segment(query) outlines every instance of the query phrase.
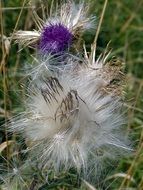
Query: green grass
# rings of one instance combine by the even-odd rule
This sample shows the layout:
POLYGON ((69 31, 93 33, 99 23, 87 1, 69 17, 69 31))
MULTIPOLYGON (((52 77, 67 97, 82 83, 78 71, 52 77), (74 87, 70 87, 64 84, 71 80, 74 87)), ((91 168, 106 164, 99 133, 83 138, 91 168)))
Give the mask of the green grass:
MULTIPOLYGON (((97 42, 97 52, 102 52, 105 48, 108 42, 110 41, 110 46, 112 49, 112 54, 122 59, 125 63, 125 71, 127 76, 126 99, 126 104, 128 111, 128 122, 127 126, 129 133, 129 135, 132 140, 134 151, 133 155, 125 159, 121 159, 119 164, 117 166, 107 177, 102 184, 102 189, 121 190, 130 188, 134 190, 142 190, 143 186, 143 24, 143 0, 132 1, 130 0, 109 0, 106 9, 97 42)), ((1 59, 0 70, 0 123, 5 125, 0 128, 0 154, 9 161, 4 162, 2 158, 0 160, 3 166, 5 163, 10 175, 11 169, 11 159, 15 153, 19 163, 15 162, 19 167, 23 162, 23 156, 18 151, 22 149, 20 141, 17 137, 9 137, 6 131, 8 119, 13 115, 20 112, 23 109, 21 105, 25 98, 25 88, 22 86, 26 85, 25 75, 25 71, 32 59, 30 55, 34 51, 27 48, 21 51, 18 51, 21 47, 13 43, 8 37, 14 32, 12 31, 21 29, 26 30, 30 30, 35 27, 35 25, 32 19, 31 11, 27 2, 25 4, 23 9, 23 3, 28 1, 14 0, 12 1, 1 1, 0 13, 1 23, 1 27, 0 31, 1 37, 0 55, 1 59), (9 140, 13 139, 9 146, 3 144, 9 140)), ((80 179, 78 177, 75 171, 69 171, 69 173, 60 174, 59 176, 54 176, 53 172, 49 170, 49 184, 45 184, 43 174, 33 166, 30 171, 30 173, 27 167, 23 175, 27 181, 27 185, 23 184, 23 189, 32 188, 32 183, 39 184, 35 187, 40 190, 49 189, 62 189, 66 190, 79 189, 92 189, 88 183, 88 185, 80 179), (30 179, 29 175, 33 176, 30 179)), ((95 1, 89 0, 87 1, 92 4, 90 13, 97 16, 97 22, 99 22, 101 13, 103 8, 104 0, 95 1)), ((85 39, 87 47, 93 42, 96 30, 92 33, 85 33, 84 39, 85 39)), ((19 189, 17 182, 15 182, 13 190, 19 189)), ((36 0, 35 6, 39 6, 41 0, 36 0)), ((47 1, 49 6, 51 1, 47 1)), ((97 184, 96 188, 100 189, 97 184)), ((5 175, 4 170, 3 173, 5 175)))

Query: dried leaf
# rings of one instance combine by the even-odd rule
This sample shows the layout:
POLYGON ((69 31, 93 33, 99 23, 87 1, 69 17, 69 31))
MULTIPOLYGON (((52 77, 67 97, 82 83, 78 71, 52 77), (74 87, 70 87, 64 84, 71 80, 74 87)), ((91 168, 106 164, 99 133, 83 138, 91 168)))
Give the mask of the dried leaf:
POLYGON ((6 141, 1 144, 0 145, 0 153, 8 146, 13 143, 15 142, 11 140, 8 141, 6 143, 6 141))

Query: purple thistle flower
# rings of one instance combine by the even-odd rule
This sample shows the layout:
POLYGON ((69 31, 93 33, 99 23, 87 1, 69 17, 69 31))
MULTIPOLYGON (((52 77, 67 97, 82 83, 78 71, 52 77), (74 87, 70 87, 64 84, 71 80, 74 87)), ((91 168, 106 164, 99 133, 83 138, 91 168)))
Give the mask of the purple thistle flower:
POLYGON ((51 24, 47 26, 45 26, 42 32, 40 40, 40 49, 42 53, 60 53, 66 49, 67 48, 68 48, 71 43, 73 35, 72 34, 65 26, 60 23, 56 24, 51 24))

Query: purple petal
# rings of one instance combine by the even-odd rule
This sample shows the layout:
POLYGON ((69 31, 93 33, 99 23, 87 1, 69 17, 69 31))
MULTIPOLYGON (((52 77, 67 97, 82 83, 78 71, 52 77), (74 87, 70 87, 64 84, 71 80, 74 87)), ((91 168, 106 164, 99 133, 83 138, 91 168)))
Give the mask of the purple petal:
POLYGON ((60 23, 56 24, 52 24, 45 26, 42 32, 40 42, 40 49, 44 54, 47 53, 60 53, 66 50, 69 46, 71 44, 72 38, 73 37, 70 31, 65 26, 60 23))

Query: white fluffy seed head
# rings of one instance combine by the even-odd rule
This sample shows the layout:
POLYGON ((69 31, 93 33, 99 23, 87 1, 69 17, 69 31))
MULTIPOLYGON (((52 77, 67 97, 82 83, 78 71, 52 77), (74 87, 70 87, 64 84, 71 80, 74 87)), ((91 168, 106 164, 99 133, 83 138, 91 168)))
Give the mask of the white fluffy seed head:
POLYGON ((74 167, 80 172, 86 172, 95 167, 97 168, 99 164, 104 164, 105 160, 111 159, 112 160, 117 159, 121 156, 126 155, 130 150, 125 134, 124 136, 123 126, 125 122, 123 115, 122 117, 123 108, 123 104, 121 100, 121 82, 123 79, 123 75, 121 72, 121 65, 111 61, 107 62, 102 57, 93 64, 89 64, 84 63, 74 66, 74 62, 70 60, 71 66, 66 68, 59 74, 56 72, 51 72, 51 74, 39 79, 39 85, 31 85, 31 89, 32 93, 29 94, 29 98, 27 102, 27 106, 26 115, 13 122, 12 130, 21 132, 29 143, 32 153, 31 155, 38 159, 44 167, 54 167, 56 172, 64 168, 65 170, 74 167))

